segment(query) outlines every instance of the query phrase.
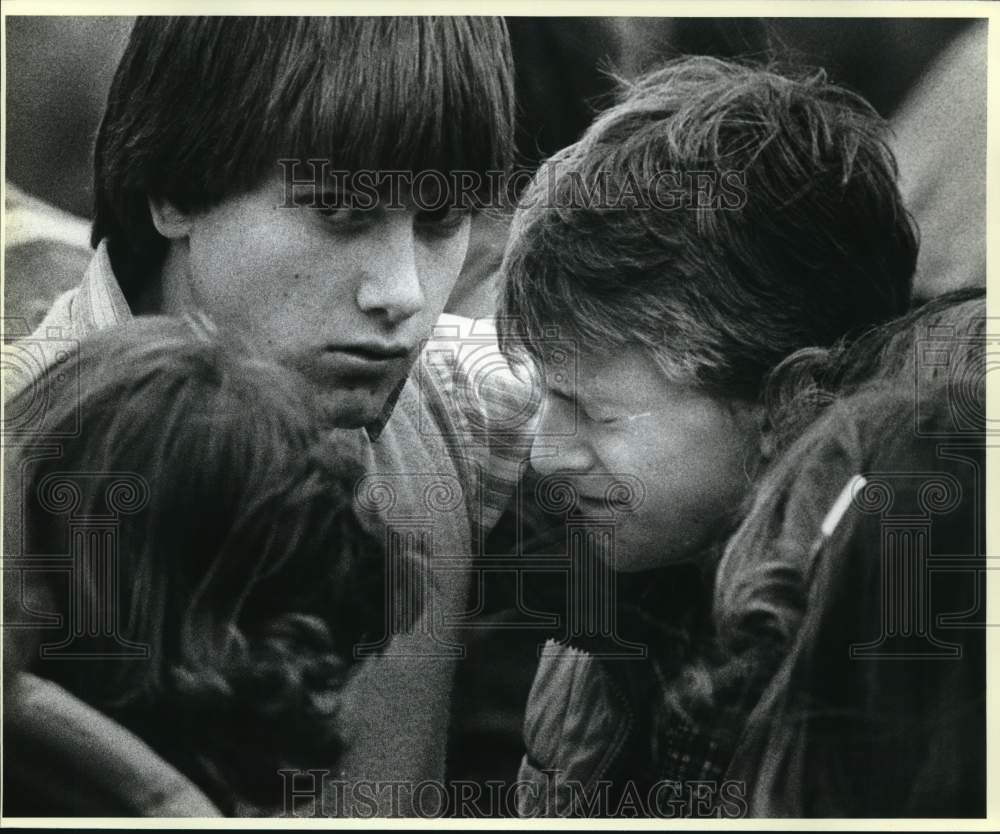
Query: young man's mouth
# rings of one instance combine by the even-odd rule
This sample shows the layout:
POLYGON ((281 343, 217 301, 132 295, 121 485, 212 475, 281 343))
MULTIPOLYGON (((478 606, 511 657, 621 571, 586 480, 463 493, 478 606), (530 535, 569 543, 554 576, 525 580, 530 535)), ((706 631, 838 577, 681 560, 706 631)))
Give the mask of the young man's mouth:
POLYGON ((413 346, 397 343, 364 342, 360 343, 340 344, 327 346, 323 354, 323 362, 348 371, 367 372, 375 374, 385 374, 393 365, 397 365, 411 358, 416 350, 413 346))
POLYGON ((387 361, 395 359, 405 358, 413 352, 414 346, 404 343, 395 343, 371 341, 363 342, 327 345, 327 351, 353 355, 373 361, 387 361))

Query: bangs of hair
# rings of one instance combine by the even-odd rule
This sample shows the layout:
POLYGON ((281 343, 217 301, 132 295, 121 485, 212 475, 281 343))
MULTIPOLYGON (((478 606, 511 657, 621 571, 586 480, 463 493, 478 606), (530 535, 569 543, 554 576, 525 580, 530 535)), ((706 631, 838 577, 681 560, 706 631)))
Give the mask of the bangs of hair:
POLYGON ((756 368, 747 361, 746 367, 727 352, 726 338, 738 323, 709 302, 696 278, 711 267, 705 254, 686 244, 679 222, 663 222, 647 209, 609 209, 577 202, 586 190, 614 203, 623 183, 613 175, 603 180, 605 158, 586 138, 546 161, 524 194, 513 221, 503 266, 499 300, 498 334, 501 349, 513 362, 528 359, 544 362, 545 346, 554 339, 572 342, 580 353, 636 349, 648 355, 670 383, 694 384, 727 396, 755 396, 756 368))
POLYGON ((480 172, 510 167, 512 154, 513 110, 512 70, 505 26, 500 20, 449 18, 333 18, 299 18, 195 20, 178 25, 178 47, 193 50, 205 46, 189 60, 176 61, 178 70, 193 70, 196 79, 183 78, 190 115, 203 125, 211 118, 211 144, 186 141, 167 151, 177 158, 165 160, 159 171, 178 181, 177 168, 200 152, 207 155, 201 162, 207 196, 220 196, 233 191, 234 182, 251 189, 271 170, 277 173, 277 159, 324 159, 336 170, 468 170, 480 172))
POLYGON ((147 206, 148 198, 168 200, 184 211, 204 210, 228 197, 258 187, 267 175, 280 176, 279 160, 324 160, 335 171, 506 171, 512 165, 514 108, 512 59, 506 27, 501 18, 415 17, 138 18, 112 85, 95 149, 95 215, 92 243, 110 237, 115 258, 124 242, 141 272, 161 260, 166 244, 154 230, 147 206))
POLYGON ((498 19, 395 17, 389 18, 329 19, 306 26, 301 35, 306 53, 324 57, 335 43, 339 59, 322 61, 317 79, 300 92, 295 89, 300 80, 294 73, 282 80, 292 89, 275 93, 296 102, 294 112, 285 120, 291 131, 277 150, 328 158, 337 169, 471 171, 508 170, 513 159, 513 100, 512 67, 505 25, 498 19))

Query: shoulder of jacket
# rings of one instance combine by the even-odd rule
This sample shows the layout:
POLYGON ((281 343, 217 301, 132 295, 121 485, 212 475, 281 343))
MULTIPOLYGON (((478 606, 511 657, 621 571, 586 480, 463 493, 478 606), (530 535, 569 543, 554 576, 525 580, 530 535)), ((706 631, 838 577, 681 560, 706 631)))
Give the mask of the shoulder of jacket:
POLYGON ((529 698, 524 730, 527 753, 522 770, 522 778, 543 778, 554 784, 556 811, 562 813, 594 789, 620 755, 629 737, 634 720, 626 699, 597 658, 582 651, 550 641, 546 645, 529 698))

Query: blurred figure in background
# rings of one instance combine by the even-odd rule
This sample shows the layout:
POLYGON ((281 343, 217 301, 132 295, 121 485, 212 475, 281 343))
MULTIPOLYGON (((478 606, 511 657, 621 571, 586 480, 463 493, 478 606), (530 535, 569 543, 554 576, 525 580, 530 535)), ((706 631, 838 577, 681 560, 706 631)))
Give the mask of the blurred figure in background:
POLYGON ((986 120, 987 112, 986 68, 987 28, 985 20, 968 24, 939 53, 894 113, 893 120, 904 198, 921 231, 921 247, 914 287, 915 297, 922 300, 958 287, 985 286, 986 264, 986 120))
POLYGON ((57 296, 76 284, 92 257, 89 240, 89 224, 83 219, 35 198, 8 182, 5 191, 5 247, 4 251, 6 330, 8 336, 26 336, 37 326, 57 296))
MULTIPOLYGON (((515 137, 517 154, 515 166, 529 176, 542 160, 575 141, 591 122, 602 100, 613 92, 614 83, 611 72, 620 59, 620 31, 611 18, 530 18, 510 17, 508 21, 515 72, 515 93, 518 107, 515 137)), ((499 273, 514 208, 513 204, 478 214, 473 222, 466 261, 446 308, 448 312, 473 318, 491 317, 495 314, 499 273)))
POLYGON ((129 17, 6 17, 6 159, 4 279, 7 334, 14 337, 30 334, 58 294, 75 286, 93 254, 89 244, 89 226, 93 204, 93 143, 110 83, 133 20, 129 17))

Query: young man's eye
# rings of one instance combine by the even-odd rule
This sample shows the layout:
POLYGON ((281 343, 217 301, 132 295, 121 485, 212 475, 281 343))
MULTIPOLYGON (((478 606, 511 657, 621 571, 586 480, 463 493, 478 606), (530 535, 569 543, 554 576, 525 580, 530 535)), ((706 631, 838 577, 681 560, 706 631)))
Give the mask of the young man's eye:
POLYGON ((308 195, 297 197, 296 203, 299 207, 311 209, 328 224, 338 227, 356 227, 368 224, 375 219, 376 207, 348 191, 341 192, 324 192, 318 195, 308 195))
POLYGON ((349 206, 328 206, 318 209, 320 215, 332 223, 356 225, 370 220, 372 215, 372 211, 360 209, 349 206))
POLYGON ((450 234, 458 230, 469 213, 466 209, 450 206, 444 206, 439 208, 417 211, 416 222, 418 226, 433 233, 450 234))

